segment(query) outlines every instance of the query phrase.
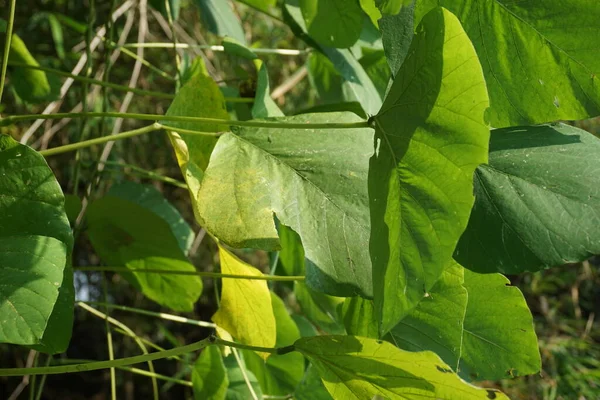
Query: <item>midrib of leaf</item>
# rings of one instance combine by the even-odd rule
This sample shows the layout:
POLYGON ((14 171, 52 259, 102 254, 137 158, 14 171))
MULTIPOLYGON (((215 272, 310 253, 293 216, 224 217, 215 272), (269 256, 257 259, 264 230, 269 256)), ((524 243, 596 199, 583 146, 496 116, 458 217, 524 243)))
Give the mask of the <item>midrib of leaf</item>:
MULTIPOLYGON (((502 350, 507 353, 509 353, 509 350, 490 340, 486 338, 476 334, 464 328, 463 327, 463 332, 471 335, 494 346, 502 350)), ((461 358, 462 360, 462 355, 459 359, 459 362, 461 358)))

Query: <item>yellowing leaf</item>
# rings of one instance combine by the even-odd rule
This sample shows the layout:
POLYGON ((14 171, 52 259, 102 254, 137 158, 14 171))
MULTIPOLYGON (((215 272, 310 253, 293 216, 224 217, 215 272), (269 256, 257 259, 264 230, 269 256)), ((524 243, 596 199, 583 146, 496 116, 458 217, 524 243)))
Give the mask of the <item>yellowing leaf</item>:
MULTIPOLYGON (((274 347, 276 342, 276 324, 271 301, 271 296, 266 281, 262 280, 252 280, 224 278, 223 283, 220 308, 212 318, 215 323, 229 332, 235 339, 244 344, 262 347, 274 347)), ((231 253, 222 247, 218 247, 221 263, 221 273, 228 274, 255 276, 262 276, 261 272, 240 260, 231 253)), ((266 360, 270 353, 258 353, 266 360)))

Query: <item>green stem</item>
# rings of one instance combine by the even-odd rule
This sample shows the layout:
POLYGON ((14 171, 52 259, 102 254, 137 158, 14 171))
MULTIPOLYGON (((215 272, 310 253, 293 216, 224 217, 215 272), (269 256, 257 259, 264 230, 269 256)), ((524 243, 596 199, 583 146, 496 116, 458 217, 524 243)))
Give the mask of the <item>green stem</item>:
MULTIPOLYGON (((255 120, 247 121, 227 120, 223 119, 199 117, 177 116, 170 116, 158 114, 123 113, 113 112, 102 113, 96 112, 88 112, 86 113, 65 113, 43 114, 31 114, 10 116, 0 119, 0 126, 6 126, 16 122, 40 119, 44 120, 69 118, 73 119, 78 118, 91 118, 106 117, 125 118, 141 120, 156 121, 189 122, 203 123, 209 125, 215 125, 263 128, 284 129, 351 129, 372 127, 367 120, 357 122, 343 123, 299 123, 279 122, 275 120, 269 121, 259 121, 255 120)), ((174 130, 181 131, 179 128, 174 130)))
MULTIPOLYGON (((174 48, 183 49, 201 49, 210 50, 216 52, 225 52, 225 47, 221 45, 198 45, 182 43, 177 43, 175 46, 171 43, 151 42, 149 43, 131 43, 125 44, 120 47, 127 48, 163 48, 170 49, 174 48)), ((257 54, 267 54, 287 56, 300 56, 309 53, 309 50, 286 49, 253 48, 251 48, 251 51, 257 54)))
POLYGON ((132 137, 156 131, 162 128, 160 124, 154 122, 154 124, 141 128, 128 131, 113 135, 100 137, 62 146, 40 151, 39 153, 46 157, 54 155, 77 150, 99 144, 102 144, 110 141, 114 141, 132 137))
POLYGON ((147 354, 105 361, 99 361, 88 363, 83 363, 72 365, 29 368, 0 368, 0 376, 13 376, 34 375, 47 374, 51 375, 68 373, 85 372, 110 368, 117 368, 122 366, 126 366, 177 356, 197 351, 215 343, 215 339, 210 337, 188 345, 181 346, 171 349, 147 354))
MULTIPOLYGON (((123 366, 119 366, 121 367, 116 367, 117 369, 149 377, 153 377, 160 380, 171 382, 189 387, 193 387, 192 382, 173 378, 161 374, 155 373, 137 368, 133 367, 123 366)), ((82 359, 58 359, 54 361, 57 364, 73 364, 88 363, 93 362, 92 360, 82 359)))
POLYGON ((116 84, 92 78, 76 75, 63 71, 57 69, 20 63, 11 62, 10 65, 15 67, 39 70, 61 76, 67 77, 80 82, 92 84, 121 91, 130 92, 140 95, 144 95, 166 99, 174 99, 175 95, 165 93, 161 92, 151 91, 136 88, 132 88, 128 86, 116 84))
POLYGON ((6 34, 5 46, 4 50, 3 57, 2 69, 0 75, 0 103, 1 101, 4 88, 6 73, 10 50, 14 20, 16 5, 16 0, 11 0, 10 5, 9 17, 7 25, 6 34))
MULTIPOLYGON (((183 182, 167 176, 162 175, 154 171, 144 169, 132 164, 109 161, 101 163, 107 166, 111 166, 123 168, 129 168, 134 172, 130 175, 138 176, 154 180, 163 182, 178 187, 185 189, 189 189, 188 188, 187 184, 183 182)), ((109 169, 105 169, 104 172, 113 172, 109 169)), ((122 173, 121 171, 112 171, 122 173)))
POLYGON ((216 325, 213 323, 202 321, 194 320, 179 316, 165 313, 154 312, 136 308, 107 303, 103 302, 98 302, 88 301, 86 302, 80 302, 78 303, 105 307, 108 308, 150 316, 172 321, 177 322, 184 323, 197 326, 216 329, 216 325))
POLYGON ((105 272, 138 273, 174 274, 172 275, 195 275, 205 277, 227 279, 266 280, 264 281, 301 281, 305 280, 305 276, 288 276, 266 275, 254 276, 256 275, 245 275, 225 274, 213 272, 197 271, 183 271, 171 270, 149 269, 136 269, 124 267, 110 267, 100 266, 84 267, 81 266, 77 267, 72 267, 76 270, 83 271, 105 272))

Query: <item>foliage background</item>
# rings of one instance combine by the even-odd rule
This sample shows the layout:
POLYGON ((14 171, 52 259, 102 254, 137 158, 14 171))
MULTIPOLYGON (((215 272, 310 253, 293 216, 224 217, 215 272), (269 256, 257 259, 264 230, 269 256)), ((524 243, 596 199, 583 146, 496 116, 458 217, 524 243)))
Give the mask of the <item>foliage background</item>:
MULTIPOLYGON (((600 397, 600 257, 583 263, 531 274, 509 277, 523 292, 534 315, 543 361, 543 372, 538 376, 487 383, 499 387, 514 399, 592 399, 600 397)), ((89 21, 89 2, 76 0, 18 0, 14 28, 41 65, 70 71, 84 51, 84 35, 62 25, 62 38, 53 32, 46 16, 48 12, 64 14, 85 26, 89 21)), ((100 196, 115 182, 130 180, 153 184, 175 205, 197 232, 187 190, 168 183, 149 178, 124 164, 130 164, 181 181, 180 171, 166 135, 141 135, 116 144, 93 196, 100 196)), ((309 54, 290 57, 261 55, 269 69, 272 92, 282 92, 275 100, 287 116, 320 103, 317 93, 311 85, 305 69, 309 54)), ((304 49, 305 45, 294 36, 287 26, 236 1, 235 8, 244 26, 248 42, 256 47, 304 49)), ((43 399, 104 399, 110 397, 108 370, 82 374, 56 375, 47 377, 43 399)), ((113 315, 140 335, 163 347, 192 342, 206 336, 209 332, 201 328, 114 311, 113 315)), ((77 273, 75 279, 79 296, 103 300, 104 279, 110 282, 108 296, 112 302, 160 312, 161 308, 135 291, 117 274, 77 273)), ((94 178, 101 147, 83 151, 75 162, 71 153, 48 159, 65 193, 83 196, 86 183, 94 178), (75 180, 73 162, 79 163, 81 176, 75 180)), ((72 343, 65 356, 76 359, 107 359, 104 322, 77 308, 72 343)), ((101 136, 112 128, 113 120, 73 121, 51 136, 52 122, 45 123, 30 142, 38 149, 53 147, 83 138, 101 136)), ((193 50, 179 52, 184 61, 203 54, 214 79, 232 88, 243 90, 251 79, 252 64, 245 65, 223 53, 193 50)), ((175 24, 180 43, 220 44, 220 40, 208 32, 191 0, 181 0, 181 12, 175 24)), ((123 100, 123 92, 96 90, 76 82, 63 100, 60 111, 68 111, 75 107, 89 89, 88 106, 90 110, 118 110, 123 100)), ((151 390, 148 378, 121 371, 116 375, 124 399, 150 398, 151 390)), ((208 321, 216 310, 214 281, 204 280, 203 294, 190 318, 208 321)), ((148 42, 170 42, 168 23, 162 15, 148 7, 148 42)), ((11 114, 40 113, 46 104, 32 105, 23 103, 9 86, 0 108, 0 112, 11 114)), ((172 49, 146 49, 144 58, 172 76, 177 72, 172 49)), ((137 95, 128 112, 164 114, 171 101, 137 95)), ((168 93, 175 92, 173 83, 144 68, 138 83, 138 88, 168 93)), ((210 240, 203 240, 196 248, 191 261, 204 270, 210 271, 214 264, 216 248, 210 240)), ((28 351, 0 344, 0 364, 3 368, 25 366, 28 351)), ((134 60, 122 55, 110 69, 110 82, 128 85, 134 60)), ((81 234, 76 245, 75 265, 99 265, 99 259, 81 234)), ((162 361, 154 364, 158 373, 175 377, 187 376, 189 370, 174 362, 162 361)), ((270 268, 267 253, 254 251, 237 253, 265 272, 270 268)), ((162 386, 164 399, 191 398, 191 388, 169 384, 162 386)), ((112 49, 101 46, 93 54, 89 75, 93 76, 105 68, 106 53, 112 49)), ((122 356, 137 354, 139 350, 132 340, 121 337, 115 339, 115 354, 122 356)), ((111 10, 111 1, 96 1, 95 29, 104 24, 111 10)), ((0 399, 8 398, 19 383, 21 378, 0 378, 0 399)), ((291 309, 298 309, 289 286, 277 283, 276 289, 291 309)), ((597 135, 600 131, 600 119, 571 122, 597 135)), ((0 130, 18 139, 24 134, 26 128, 11 126, 0 130)), ((115 25, 115 37, 119 37, 125 27, 125 18, 120 18, 115 25)), ((139 26, 135 20, 127 42, 134 42, 139 26)), ((124 121, 123 130, 140 127, 135 121, 124 121)), ((8 11, 7 0, 0 0, 1 15, 8 11)))

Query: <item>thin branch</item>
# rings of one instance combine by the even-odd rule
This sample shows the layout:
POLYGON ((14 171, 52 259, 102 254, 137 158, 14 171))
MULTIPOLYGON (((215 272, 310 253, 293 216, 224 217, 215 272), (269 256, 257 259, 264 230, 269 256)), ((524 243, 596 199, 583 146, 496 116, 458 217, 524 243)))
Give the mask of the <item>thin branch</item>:
POLYGON ((247 275, 225 274, 215 272, 197 271, 186 271, 168 270, 145 268, 135 269, 137 268, 118 267, 102 266, 77 266, 73 269, 83 271, 97 271, 129 273, 144 273, 155 274, 200 276, 203 277, 227 279, 257 280, 272 281, 301 281, 305 280, 305 276, 290 276, 268 275, 247 275))
MULTIPOLYGON (((124 48, 163 48, 192 49, 197 49, 210 50, 216 52, 225 52, 225 47, 221 45, 202 45, 182 43, 178 43, 175 45, 171 43, 152 42, 154 43, 128 43, 123 45, 124 48)), ((251 48, 251 51, 257 54, 264 54, 288 56, 299 56, 308 54, 311 50, 283 49, 253 48, 251 48)))
POLYGON ((276 99, 284 95, 291 90, 308 75, 308 70, 304 64, 302 67, 295 72, 284 82, 273 90, 271 94, 271 98, 276 99))

